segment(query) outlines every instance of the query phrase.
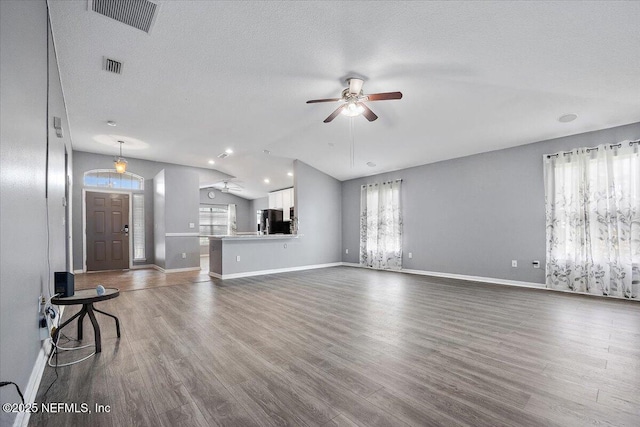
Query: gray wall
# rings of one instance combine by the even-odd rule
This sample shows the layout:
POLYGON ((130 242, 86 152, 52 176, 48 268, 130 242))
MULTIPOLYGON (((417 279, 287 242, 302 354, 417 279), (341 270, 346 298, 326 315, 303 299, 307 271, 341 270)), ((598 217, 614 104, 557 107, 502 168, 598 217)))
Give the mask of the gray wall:
POLYGON ((256 231, 251 229, 252 222, 255 222, 255 211, 252 216, 250 213, 250 206, 252 201, 235 195, 231 193, 223 193, 216 189, 200 189, 200 204, 206 205, 211 204, 219 204, 221 205, 236 204, 236 213, 237 231, 239 232, 256 231), (209 191, 214 191, 216 195, 214 199, 210 199, 208 196, 209 191))
POLYGON ((346 262, 357 263, 359 254, 359 220, 360 186, 367 183, 403 178, 402 191, 404 228, 403 247, 403 268, 541 283, 545 281, 545 213, 543 175, 543 155, 573 148, 640 138, 640 122, 630 125, 572 136, 401 170, 394 172, 342 182, 342 259, 346 262), (541 261, 541 269, 533 269, 532 260, 541 261), (518 268, 511 268, 512 259, 518 260, 518 268), (413 252, 413 259, 408 258, 408 252, 413 252))
MULTIPOLYGON (((166 233, 198 233, 199 213, 199 178, 197 173, 190 169, 174 169, 164 170, 165 190, 164 219, 166 233), (194 228, 190 228, 190 223, 194 224, 194 228)), ((175 269, 200 267, 200 252, 198 236, 177 236, 165 235, 165 269, 175 269), (181 256, 182 252, 186 254, 185 260, 181 256)))
POLYGON ((166 203, 165 196, 165 171, 163 170, 156 174, 152 181, 153 185, 153 219, 151 223, 153 227, 154 256, 155 264, 164 269, 166 266, 166 242, 165 235, 166 231, 165 212, 165 207, 166 203))
POLYGON ((273 269, 340 262, 341 230, 341 185, 339 181, 296 159, 294 163, 295 195, 295 204, 299 217, 299 231, 301 235, 298 239, 284 240, 223 241, 222 274, 230 274, 273 269), (236 261, 236 256, 240 256, 241 262, 236 261))
MULTIPOLYGON (((192 171, 198 174, 200 181, 215 182, 227 176, 215 170, 137 159, 129 156, 125 144, 124 155, 128 162, 127 170, 145 178, 145 189, 146 261, 137 264, 151 264, 156 263, 154 251, 153 200, 153 185, 152 181, 155 175, 162 170, 171 171, 192 171)), ((83 267, 82 263, 83 251, 82 216, 82 200, 83 178, 84 172, 94 169, 112 169, 114 156, 97 154, 78 151, 74 151, 73 173, 74 177, 73 186, 73 245, 74 249, 73 258, 73 268, 80 271, 83 267)), ((117 153, 114 148, 114 155, 117 153)))
MULTIPOLYGON (((66 146, 71 158, 69 131, 52 41, 47 45, 47 9, 45 1, 0 1, 0 162, 0 332, 0 380, 17 382, 24 393, 41 345, 38 328, 37 302, 39 295, 50 296, 54 271, 65 270, 65 212, 62 200, 65 186, 64 155, 66 146), (65 138, 57 138, 52 128, 53 116, 62 117, 65 138), (49 132, 49 198, 45 200, 45 165, 47 153, 47 132, 49 132), (47 102, 47 70, 49 66, 50 97, 47 102), (47 254, 47 225, 49 226, 50 250, 47 254), (47 65, 47 48, 51 56, 47 65), (49 211, 47 224, 47 205, 49 211)), ((3 387, 0 391, 1 402, 20 402, 14 387, 3 387)), ((10 425, 16 416, 0 411, 0 425, 10 425)))
POLYGON ((307 249, 302 255, 303 261, 302 265, 327 263, 341 261, 340 245, 342 233, 342 187, 340 181, 298 160, 294 160, 294 199, 295 212, 299 219, 298 226, 299 234, 303 234, 307 249))
POLYGON ((250 226, 249 231, 258 232, 258 227, 256 215, 257 210, 263 210, 268 209, 269 203, 269 199, 270 198, 266 197, 255 199, 251 201, 249 209, 251 213, 250 216, 250 226))

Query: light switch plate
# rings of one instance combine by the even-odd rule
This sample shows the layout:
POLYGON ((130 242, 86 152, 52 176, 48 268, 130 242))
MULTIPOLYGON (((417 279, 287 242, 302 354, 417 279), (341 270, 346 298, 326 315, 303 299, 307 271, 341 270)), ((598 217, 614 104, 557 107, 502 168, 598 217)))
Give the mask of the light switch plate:
POLYGON ((191 229, 195 228, 195 223, 191 222, 189 224, 189 228, 191 229))
POLYGON ((512 260, 511 266, 514 268, 517 268, 517 260, 512 260))

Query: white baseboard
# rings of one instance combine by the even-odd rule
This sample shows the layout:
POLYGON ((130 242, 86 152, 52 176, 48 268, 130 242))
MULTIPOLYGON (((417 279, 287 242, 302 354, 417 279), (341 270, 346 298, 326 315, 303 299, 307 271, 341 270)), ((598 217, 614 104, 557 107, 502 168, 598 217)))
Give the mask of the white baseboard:
POLYGON ((319 264, 275 269, 255 271, 227 274, 223 274, 221 275, 214 272, 209 272, 209 276, 221 279, 227 279, 240 278, 264 275, 298 271, 331 267, 340 266, 344 264, 341 262, 335 262, 333 263, 319 264))
POLYGON ((172 273, 181 272, 194 271, 201 270, 201 266, 195 267, 182 268, 172 269, 165 269, 155 264, 151 267, 161 272, 166 273, 172 273))
POLYGON ((533 288, 544 289, 546 288, 545 284, 504 279, 482 277, 457 274, 435 272, 409 269, 405 269, 398 271, 405 273, 419 275, 447 278, 486 283, 495 284, 514 286, 533 288))
POLYGON ((152 269, 154 268, 154 264, 141 264, 137 265, 132 265, 130 268, 130 270, 144 269, 152 269))
MULTIPOLYGON (((545 284, 494 278, 447 273, 411 269, 393 270, 383 270, 373 269, 380 271, 389 271, 394 272, 436 277, 457 279, 461 280, 504 285, 543 289, 547 289, 545 284)), ((360 264, 343 262, 342 265, 344 266, 362 268, 371 268, 360 264)))
POLYGON ((81 270, 73 270, 73 274, 80 274, 84 273, 84 270, 80 269, 81 270))
MULTIPOLYGON (((24 398, 25 404, 31 404, 35 402, 40 383, 43 375, 47 360, 48 352, 50 348, 50 340, 47 339, 43 342, 38 354, 28 382, 23 394, 24 398)), ((27 411, 22 412, 18 412, 13 424, 13 427, 27 427, 28 425, 31 413, 27 411)))

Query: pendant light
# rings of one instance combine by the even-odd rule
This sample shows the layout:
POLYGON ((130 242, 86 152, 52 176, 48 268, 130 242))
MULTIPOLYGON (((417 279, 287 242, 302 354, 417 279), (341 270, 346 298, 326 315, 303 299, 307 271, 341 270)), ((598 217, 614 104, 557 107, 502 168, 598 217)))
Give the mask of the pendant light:
POLYGON ((118 141, 120 145, 120 156, 115 159, 114 164, 117 173, 122 173, 126 172, 127 162, 122 156, 122 146, 125 142, 120 140, 121 141, 118 141))

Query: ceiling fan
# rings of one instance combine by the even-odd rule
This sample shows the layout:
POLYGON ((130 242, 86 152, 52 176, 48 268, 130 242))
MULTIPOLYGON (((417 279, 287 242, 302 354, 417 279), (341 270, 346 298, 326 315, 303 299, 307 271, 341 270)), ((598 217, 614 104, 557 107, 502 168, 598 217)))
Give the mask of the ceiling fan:
POLYGON ((218 189, 222 193, 239 192, 243 191, 243 188, 235 184, 232 184, 232 186, 229 186, 229 180, 222 180, 221 183, 223 184, 220 188, 220 185, 215 183, 214 188, 218 189))
POLYGON ((320 99, 306 101, 307 104, 326 102, 334 102, 341 101, 342 103, 335 111, 324 120, 324 124, 330 122, 341 113, 350 117, 354 117, 361 114, 369 121, 374 121, 379 117, 363 103, 367 101, 377 101, 399 99, 403 96, 401 92, 391 92, 365 95, 362 91, 364 80, 358 78, 352 77, 346 79, 349 87, 344 89, 340 98, 320 99))

